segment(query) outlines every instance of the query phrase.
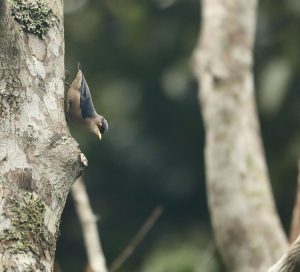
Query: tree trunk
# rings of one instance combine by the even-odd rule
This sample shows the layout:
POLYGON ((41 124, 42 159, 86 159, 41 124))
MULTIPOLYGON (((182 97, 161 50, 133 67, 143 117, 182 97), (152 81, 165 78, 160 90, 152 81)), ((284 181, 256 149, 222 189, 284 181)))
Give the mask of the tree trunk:
POLYGON ((257 272, 264 271, 282 255, 287 250, 287 241, 281 226, 275 207, 269 183, 269 179, 261 141, 259 125, 256 112, 252 71, 253 59, 252 55, 256 16, 256 0, 202 0, 203 19, 201 40, 195 51, 195 72, 200 82, 199 99, 205 125, 206 135, 206 147, 205 151, 206 165, 207 189, 211 219, 217 244, 223 259, 229 271, 253 271, 257 272))
POLYGON ((52 271, 60 219, 67 195, 75 179, 82 171, 83 166, 80 160, 80 151, 77 144, 70 135, 66 125, 64 111, 64 55, 63 4, 61 0, 32 1, 14 0, 0 0, 0 132, 0 271, 52 271))

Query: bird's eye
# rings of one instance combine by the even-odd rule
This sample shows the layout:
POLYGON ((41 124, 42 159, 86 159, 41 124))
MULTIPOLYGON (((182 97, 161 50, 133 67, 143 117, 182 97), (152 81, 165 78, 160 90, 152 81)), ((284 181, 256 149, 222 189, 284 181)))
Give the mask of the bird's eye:
POLYGON ((106 120, 104 118, 98 125, 98 127, 100 131, 101 134, 104 134, 108 129, 108 124, 106 120))

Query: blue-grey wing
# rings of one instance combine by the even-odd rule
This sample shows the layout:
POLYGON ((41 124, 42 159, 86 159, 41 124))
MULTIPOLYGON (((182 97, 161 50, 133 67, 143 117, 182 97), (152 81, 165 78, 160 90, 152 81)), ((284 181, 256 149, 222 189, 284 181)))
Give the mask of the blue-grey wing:
POLYGON ((89 88, 85 79, 83 75, 80 89, 80 103, 81 113, 83 118, 91 118, 96 116, 97 114, 94 107, 92 100, 91 94, 89 88))

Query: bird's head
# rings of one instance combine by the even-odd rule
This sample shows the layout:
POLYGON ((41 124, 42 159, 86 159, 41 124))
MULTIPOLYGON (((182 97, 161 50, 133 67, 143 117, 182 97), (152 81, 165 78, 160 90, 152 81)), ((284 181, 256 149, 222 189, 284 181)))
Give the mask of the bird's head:
POLYGON ((95 119, 95 132, 99 139, 101 140, 102 136, 106 131, 107 133, 108 127, 108 121, 107 123, 106 119, 99 115, 97 115, 97 117, 95 119))

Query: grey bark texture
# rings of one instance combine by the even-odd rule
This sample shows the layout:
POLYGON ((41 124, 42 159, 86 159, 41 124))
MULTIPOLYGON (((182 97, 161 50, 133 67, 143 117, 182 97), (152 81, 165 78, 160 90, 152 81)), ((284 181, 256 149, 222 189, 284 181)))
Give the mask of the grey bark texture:
POLYGON ((83 169, 77 144, 70 135, 66 124, 64 112, 64 50, 63 5, 61 0, 36 1, 32 1, 33 6, 27 5, 26 1, 0 0, 0 271, 52 271, 61 214, 70 188, 83 169), (45 17, 30 15, 36 10, 45 17), (29 21, 23 20, 24 16, 31 17, 29 21), (19 5, 24 5, 23 9, 19 9, 19 5), (24 14, 18 12, 25 9, 24 14))
POLYGON ((206 133, 206 146, 205 151, 207 190, 211 219, 217 245, 228 271, 249 272, 267 271, 268 267, 278 259, 287 249, 288 244, 274 205, 260 134, 259 124, 256 111, 254 86, 252 72, 253 58, 252 53, 256 22, 256 16, 257 0, 202 0, 202 30, 200 42, 194 53, 194 67, 195 73, 200 82, 199 99, 204 121, 206 133))

